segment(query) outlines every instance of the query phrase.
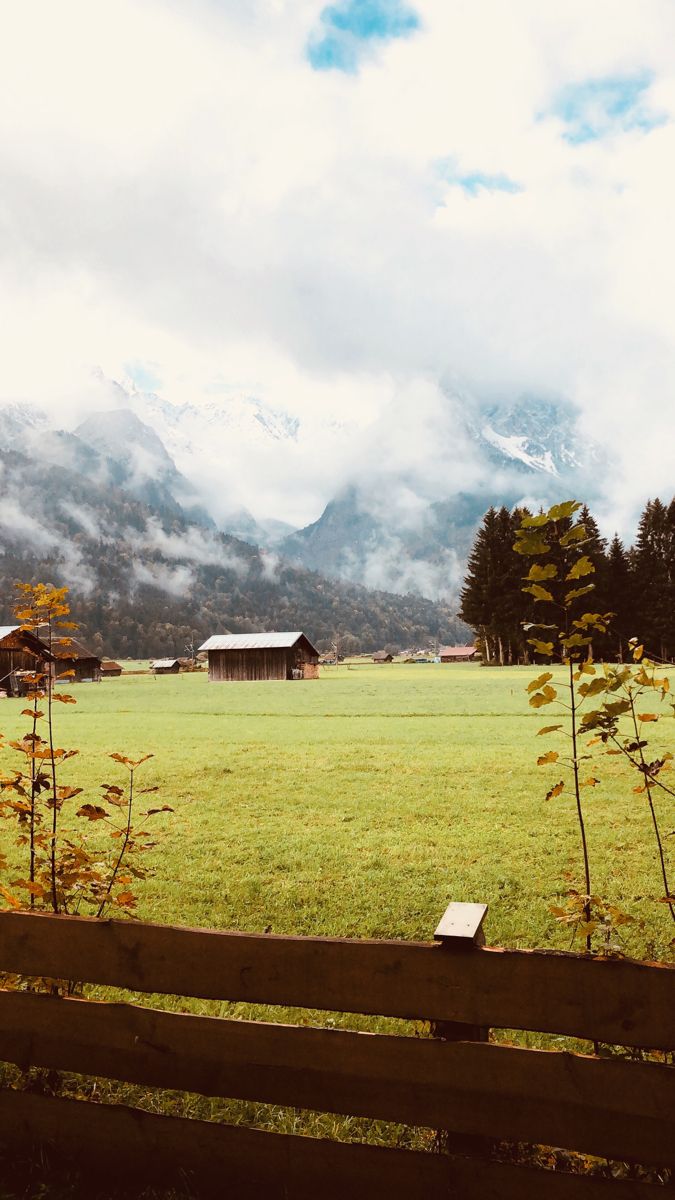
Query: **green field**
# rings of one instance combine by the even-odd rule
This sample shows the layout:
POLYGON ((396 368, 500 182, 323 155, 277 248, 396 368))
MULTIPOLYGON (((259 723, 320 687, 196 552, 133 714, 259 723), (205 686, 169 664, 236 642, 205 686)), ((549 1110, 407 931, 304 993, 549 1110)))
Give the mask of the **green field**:
MULTIPOLYGON (((580 846, 571 797, 545 803, 545 791, 560 777, 534 760, 551 742, 535 735, 542 724, 554 721, 528 708, 525 687, 533 672, 520 667, 491 671, 474 665, 358 665, 324 669, 318 682, 209 684, 205 672, 156 678, 146 673, 73 688, 78 706, 58 706, 59 745, 80 747, 82 756, 68 763, 63 780, 88 787, 84 800, 96 801, 98 784, 122 771, 106 754, 155 755, 143 768, 144 784, 161 786, 160 799, 176 812, 154 818, 162 840, 152 855, 153 876, 138 886, 138 916, 159 921, 246 931, 429 939, 449 900, 487 902, 487 941, 514 947, 570 947, 569 934, 553 920, 548 907, 559 899, 566 870, 582 885, 580 846)), ((636 923, 625 927, 625 951, 641 956, 668 958, 673 925, 663 903, 652 834, 643 800, 615 758, 605 758, 595 770, 602 782, 586 798, 595 890, 635 916, 636 923)), ((95 1097, 119 1098, 155 1110, 244 1122, 274 1129, 412 1145, 429 1145, 430 1133, 264 1105, 188 1097, 98 1082, 95 1097)), ((210 1014, 318 1022, 366 1029, 409 1028, 383 1019, 146 996, 143 1002, 210 1014)), ((15 735, 25 726, 17 701, 0 706, 0 730, 15 735)), ((573 1045, 565 1039, 522 1034, 517 1040, 532 1045, 573 1045)), ((75 1080, 69 1086, 81 1095, 89 1086, 75 1080)))
MULTIPOLYGON (((78 706, 58 706, 59 745, 80 747, 81 757, 65 765, 64 781, 87 786, 86 800, 96 800, 96 786, 122 770, 106 758, 106 751, 155 755, 143 769, 145 784, 160 784, 160 799, 176 812, 155 819, 163 837, 152 858, 155 876, 140 886, 138 915, 154 920, 256 931, 428 939, 449 900, 484 901, 490 906, 486 926, 489 941, 514 946, 569 946, 569 938, 549 914, 569 870, 582 883, 578 835, 571 797, 545 803, 545 790, 560 777, 555 767, 537 768, 534 760, 551 741, 534 736, 546 718, 528 708, 525 686, 533 673, 525 668, 490 670, 471 665, 361 665, 324 668, 319 682, 209 684, 205 673, 163 677, 136 675, 73 688, 78 706)), ((644 800, 631 794, 632 782, 616 759, 603 758, 594 770, 602 784, 585 794, 595 889, 644 922, 627 929, 628 951, 664 957, 672 932, 667 910, 655 902, 662 893, 644 800)), ((16 735, 26 723, 15 700, 0 706, 0 731, 16 735)))

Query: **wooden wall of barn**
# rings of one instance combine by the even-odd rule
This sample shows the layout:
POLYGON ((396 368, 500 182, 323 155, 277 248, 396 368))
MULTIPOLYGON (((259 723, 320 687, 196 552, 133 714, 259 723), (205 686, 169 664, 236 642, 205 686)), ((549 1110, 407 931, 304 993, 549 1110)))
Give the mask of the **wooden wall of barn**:
POLYGON ((244 680, 287 679, 295 660, 295 651, 284 648, 263 648, 259 649, 225 650, 209 650, 209 681, 244 680))
POLYGON ((0 678, 3 679, 11 672, 19 670, 33 671, 41 669, 41 665, 33 654, 19 649, 12 649, 0 648, 0 678))
POLYGON ((101 679, 100 660, 94 657, 89 658, 59 659, 56 664, 57 674, 73 671, 74 675, 69 677, 71 682, 93 681, 97 682, 101 679))

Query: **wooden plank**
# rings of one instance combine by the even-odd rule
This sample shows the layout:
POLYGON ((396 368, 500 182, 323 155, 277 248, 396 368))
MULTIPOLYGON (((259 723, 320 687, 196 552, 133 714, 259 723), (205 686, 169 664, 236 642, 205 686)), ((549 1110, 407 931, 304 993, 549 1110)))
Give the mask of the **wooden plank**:
POLYGON ((537 1051, 500 1045, 436 1040, 230 1020, 173 1013, 127 1005, 64 999, 43 994, 2 991, 0 995, 0 1060, 221 1097, 236 1098, 373 1118, 500 1139, 540 1143, 600 1156, 667 1166, 675 1166, 675 1067, 614 1058, 600 1059, 560 1052, 537 1051))
POLYGON ((38 1146, 56 1147, 80 1169, 91 1166, 100 1182, 103 1163, 106 1182, 120 1179, 175 1183, 177 1172, 188 1173, 188 1183, 202 1192, 212 1192, 229 1200, 248 1200, 257 1195, 272 1200, 345 1200, 480 1200, 606 1200, 657 1200, 662 1193, 650 1185, 632 1181, 616 1181, 360 1144, 350 1144, 158 1115, 118 1105, 103 1105, 5 1090, 0 1092, 0 1137, 11 1154, 38 1146))
POLYGON ((447 953, 441 944, 299 937, 207 931, 126 921, 94 921, 87 918, 13 912, 0 914, 0 970, 21 974, 71 979, 139 991, 308 1008, 542 1031, 622 1045, 675 1050, 675 966, 548 952, 475 948, 458 955, 447 953))
POLYGON ((487 904, 452 902, 447 908, 434 933, 434 939, 448 944, 454 948, 466 943, 481 945, 485 940, 482 924, 488 909, 487 904))

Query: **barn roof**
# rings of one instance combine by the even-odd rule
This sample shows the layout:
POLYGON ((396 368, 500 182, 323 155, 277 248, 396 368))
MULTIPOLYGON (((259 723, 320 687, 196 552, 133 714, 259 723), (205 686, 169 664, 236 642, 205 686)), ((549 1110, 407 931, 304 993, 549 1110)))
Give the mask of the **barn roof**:
POLYGON ((0 643, 10 638, 9 648, 21 648, 22 645, 36 654, 48 659, 53 659, 46 644, 41 641, 29 628, 19 625, 0 626, 0 643))
POLYGON ((53 652, 56 658, 60 660, 68 659, 72 660, 87 659, 93 658, 98 660, 99 656, 96 655, 81 642, 74 638, 54 638, 52 644, 53 652))
POLYGON ((198 649, 203 650, 236 650, 293 648, 300 639, 304 638, 313 653, 319 654, 301 630, 292 632, 266 632, 254 634, 226 635, 213 635, 198 649))
POLYGON ((151 669, 160 669, 169 668, 179 664, 179 658, 164 658, 160 659, 152 660, 150 664, 151 669))
POLYGON ((101 661, 101 671, 119 670, 123 670, 121 664, 113 660, 106 659, 101 661))
POLYGON ((472 645, 467 646, 452 646, 440 647, 438 652, 439 656, 446 657, 458 657, 472 655, 476 653, 476 647, 472 645))

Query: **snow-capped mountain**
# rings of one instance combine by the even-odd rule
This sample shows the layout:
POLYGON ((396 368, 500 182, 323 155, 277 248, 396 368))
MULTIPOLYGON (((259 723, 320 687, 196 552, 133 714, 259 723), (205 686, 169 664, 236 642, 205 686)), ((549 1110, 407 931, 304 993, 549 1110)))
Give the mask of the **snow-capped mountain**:
POLYGON ((319 453, 296 418, 267 406, 256 397, 225 391, 204 402, 174 403, 155 393, 137 390, 133 383, 108 380, 99 372, 93 377, 92 414, 72 430, 54 429, 41 409, 13 404, 0 412, 0 448, 16 448, 86 477, 100 486, 110 484, 168 512, 187 514, 190 519, 279 553, 299 564, 327 575, 398 593, 416 592, 433 598, 456 596, 475 529, 489 505, 544 504, 572 495, 594 502, 592 467, 602 460, 602 452, 577 435, 575 408, 564 400, 527 395, 508 403, 486 402, 454 386, 433 391, 426 408, 405 401, 362 429, 324 423, 319 453), (272 513, 251 515, 237 486, 242 480, 258 488, 270 463, 277 469, 278 488, 313 455, 319 462, 339 444, 348 445, 341 483, 316 520, 296 532, 272 513))

